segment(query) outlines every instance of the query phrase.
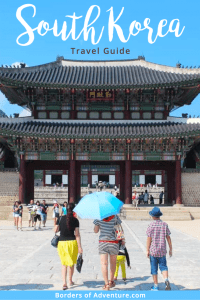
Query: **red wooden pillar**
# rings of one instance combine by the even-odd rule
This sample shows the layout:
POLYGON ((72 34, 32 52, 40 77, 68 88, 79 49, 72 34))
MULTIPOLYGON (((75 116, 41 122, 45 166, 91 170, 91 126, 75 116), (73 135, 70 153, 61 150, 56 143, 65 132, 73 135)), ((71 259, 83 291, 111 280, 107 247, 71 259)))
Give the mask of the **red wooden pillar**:
POLYGON ((132 175, 131 162, 130 160, 126 160, 125 163, 125 204, 132 204, 132 175))
POLYGON ((176 177, 176 204, 182 204, 181 189, 181 164, 180 160, 177 160, 176 163, 176 169, 175 173, 176 177))
POLYGON ((46 186, 45 181, 45 170, 43 170, 43 186, 46 186))
POLYGON ((69 167, 69 184, 70 188, 68 194, 69 192, 69 203, 75 203, 76 199, 76 164, 75 160, 70 160, 69 167))
POLYGON ((89 170, 88 173, 88 185, 89 183, 91 188, 92 186, 92 171, 89 170))
POLYGON ((124 162, 121 162, 120 165, 120 200, 124 202, 125 196, 125 167, 124 162))
POLYGON ((78 203, 81 197, 81 164, 80 162, 76 162, 76 202, 78 203))
POLYGON ((25 188, 26 182, 26 164, 25 162, 24 155, 21 155, 20 158, 20 165, 19 182, 19 201, 21 201, 21 203, 25 203, 25 190, 26 186, 25 188))
POLYGON ((30 200, 34 200, 34 169, 32 163, 28 163, 27 165, 26 172, 26 202, 29 203, 30 203, 30 200))
POLYGON ((118 188, 120 181, 120 171, 116 171, 115 174, 115 184, 118 188))

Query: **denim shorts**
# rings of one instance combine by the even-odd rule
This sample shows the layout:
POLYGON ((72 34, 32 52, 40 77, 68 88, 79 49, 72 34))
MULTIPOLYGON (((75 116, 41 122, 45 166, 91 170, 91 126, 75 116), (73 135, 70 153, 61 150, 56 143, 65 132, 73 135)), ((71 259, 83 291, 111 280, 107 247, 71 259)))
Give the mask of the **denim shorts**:
POLYGON ((160 269, 161 272, 166 271, 168 271, 167 263, 166 258, 166 256, 160 257, 154 257, 150 255, 150 260, 151 270, 151 274, 153 275, 157 275, 158 269, 158 264, 160 269))
POLYGON ((42 221, 46 221, 47 217, 47 214, 41 214, 42 221))

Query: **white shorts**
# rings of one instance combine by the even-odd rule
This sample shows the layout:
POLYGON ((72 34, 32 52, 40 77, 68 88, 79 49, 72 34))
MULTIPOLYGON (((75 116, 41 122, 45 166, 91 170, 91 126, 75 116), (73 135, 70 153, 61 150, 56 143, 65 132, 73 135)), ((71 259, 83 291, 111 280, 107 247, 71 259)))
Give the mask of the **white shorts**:
POLYGON ((19 214, 14 214, 14 217, 17 218, 19 217, 19 214))

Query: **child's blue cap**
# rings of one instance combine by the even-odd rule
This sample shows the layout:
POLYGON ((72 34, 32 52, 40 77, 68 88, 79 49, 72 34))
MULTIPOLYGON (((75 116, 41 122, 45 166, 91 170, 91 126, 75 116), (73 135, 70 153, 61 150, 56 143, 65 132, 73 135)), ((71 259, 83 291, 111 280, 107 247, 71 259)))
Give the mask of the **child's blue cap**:
POLYGON ((149 213, 152 217, 158 217, 162 216, 162 213, 158 207, 154 207, 149 213))

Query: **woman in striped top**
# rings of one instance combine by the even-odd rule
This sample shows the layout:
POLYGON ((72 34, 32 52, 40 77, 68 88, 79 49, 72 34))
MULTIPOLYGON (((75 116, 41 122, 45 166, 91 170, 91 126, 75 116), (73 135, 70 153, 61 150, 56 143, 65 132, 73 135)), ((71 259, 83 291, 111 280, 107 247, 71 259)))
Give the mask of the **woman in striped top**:
POLYGON ((94 228, 94 232, 97 233, 100 231, 99 240, 99 252, 101 259, 101 263, 102 273, 105 283, 105 284, 103 288, 104 290, 108 290, 113 287, 115 286, 114 277, 115 270, 116 266, 116 261, 119 250, 119 244, 115 236, 115 230, 114 226, 118 224, 121 224, 121 219, 117 216, 111 216, 102 220, 94 220, 95 227, 94 228), (110 281, 108 281, 108 256, 110 256, 110 281))

